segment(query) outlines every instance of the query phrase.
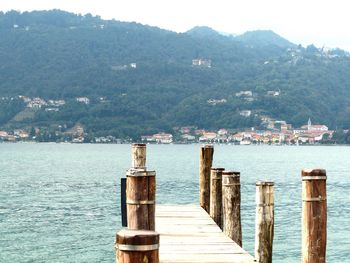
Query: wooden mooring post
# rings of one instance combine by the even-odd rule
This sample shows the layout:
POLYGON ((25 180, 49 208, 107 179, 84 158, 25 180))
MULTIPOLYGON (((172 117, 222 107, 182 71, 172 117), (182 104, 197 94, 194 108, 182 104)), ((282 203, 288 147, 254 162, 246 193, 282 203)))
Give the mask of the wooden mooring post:
POLYGON ((224 170, 224 168, 211 168, 210 181, 210 215, 219 227, 222 229, 222 174, 224 170))
POLYGON ((272 249, 273 245, 274 225, 274 182, 262 182, 260 181, 256 183, 256 215, 255 250, 255 258, 257 262, 262 263, 272 263, 272 249))
POLYGON ((127 221, 129 229, 140 230, 155 230, 155 207, 156 185, 156 175, 155 171, 146 171, 146 144, 132 144, 132 168, 127 171, 126 201, 127 207, 127 221))
POLYGON ((199 167, 200 171, 199 170, 200 176, 199 182, 200 186, 200 206, 205 209, 209 214, 210 210, 210 170, 212 166, 213 157, 214 151, 214 149, 212 145, 201 145, 200 150, 200 163, 199 167))
POLYGON ((155 230, 155 206, 156 186, 155 171, 146 171, 142 170, 130 169, 127 173, 127 189, 126 193, 127 199, 126 201, 127 205, 127 220, 129 229, 146 230, 155 230))
POLYGON ((325 169, 303 169, 301 174, 302 176, 302 259, 302 263, 326 263, 326 251, 327 229, 327 213, 326 180, 327 178, 325 169))
POLYGON ((116 263, 143 263, 145 262, 150 263, 159 263, 159 234, 153 231, 135 230, 129 230, 125 229, 118 232, 116 236, 116 263))
POLYGON ((223 232, 235 242, 242 247, 242 238, 241 215, 241 197, 240 176, 240 172, 227 171, 223 171, 222 176, 222 189, 223 221, 223 232))

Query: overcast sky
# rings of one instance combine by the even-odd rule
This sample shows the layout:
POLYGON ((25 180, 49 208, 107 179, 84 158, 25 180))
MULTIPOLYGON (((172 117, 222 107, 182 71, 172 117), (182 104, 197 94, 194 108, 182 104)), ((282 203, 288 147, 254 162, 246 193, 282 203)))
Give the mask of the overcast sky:
POLYGON ((294 43, 305 46, 313 43, 317 46, 339 47, 350 51, 350 1, 345 0, 224 0, 122 0, 5 0, 0 0, 0 10, 7 11, 12 9, 21 11, 59 9, 82 14, 89 13, 100 16, 104 19, 114 19, 122 21, 133 21, 179 32, 184 32, 195 26, 208 26, 218 31, 240 34, 246 31, 261 29, 270 29, 294 43))

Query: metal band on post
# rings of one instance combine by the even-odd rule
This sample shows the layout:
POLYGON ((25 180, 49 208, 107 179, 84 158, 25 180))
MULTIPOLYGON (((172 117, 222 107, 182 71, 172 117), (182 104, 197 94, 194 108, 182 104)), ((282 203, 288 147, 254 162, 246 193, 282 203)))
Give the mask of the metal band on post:
POLYGON ((242 184, 239 183, 233 183, 229 184, 222 184, 222 186, 238 186, 242 184))
POLYGON ((129 169, 128 171, 127 169, 127 174, 125 174, 129 177, 137 177, 152 176, 156 176, 156 172, 154 171, 149 171, 138 169, 129 169))
POLYGON ((116 247, 116 249, 123 251, 148 251, 155 250, 159 248, 159 244, 149 245, 129 245, 117 244, 116 247))
POLYGON ((126 199, 127 207, 127 214, 128 228, 135 230, 155 230, 155 208, 156 186, 156 171, 148 171, 145 169, 146 161, 146 144, 133 144, 132 149, 133 167, 127 171, 127 201, 126 199))
POLYGON ((116 238, 115 246, 116 250, 116 263, 135 263, 140 262, 155 263, 159 263, 159 235, 156 231, 134 230, 123 229, 117 233, 116 238))
POLYGON ((302 179, 302 181, 317 180, 326 180, 327 178, 327 176, 303 176, 302 179))
POLYGON ((133 200, 127 199, 126 203, 128 204, 139 205, 151 204, 155 204, 155 200, 133 200))
POLYGON ((307 202, 318 202, 325 201, 328 199, 325 197, 312 197, 308 198, 303 198, 302 201, 307 202))

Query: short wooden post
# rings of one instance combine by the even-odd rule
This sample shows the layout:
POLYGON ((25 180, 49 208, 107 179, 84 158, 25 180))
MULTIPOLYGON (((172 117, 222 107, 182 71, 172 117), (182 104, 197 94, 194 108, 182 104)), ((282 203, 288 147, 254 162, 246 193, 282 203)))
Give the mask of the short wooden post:
POLYGON ((200 166, 199 164, 200 170, 199 172, 200 174, 199 182, 200 186, 200 206, 205 209, 209 214, 210 210, 210 171, 212 164, 213 159, 214 149, 212 145, 201 145, 200 152, 200 166))
POLYGON ((126 199, 127 207, 127 220, 129 229, 146 230, 155 230, 155 206, 156 184, 156 175, 155 171, 146 171, 142 169, 130 169, 127 173, 127 201, 126 199))
POLYGON ((302 263, 326 263, 326 251, 327 229, 327 212, 326 189, 326 171, 322 169, 303 169, 302 172, 302 242, 302 263))
POLYGON ((256 222, 255 245, 255 258, 257 262, 262 263, 272 263, 272 252, 274 229, 274 182, 256 182, 256 222))
POLYGON ((129 230, 125 229, 118 232, 116 236, 116 263, 141 263, 145 262, 150 263, 159 263, 159 234, 153 231, 135 230, 129 230))
POLYGON ((131 167, 135 169, 146 169, 146 144, 142 144, 141 143, 137 144, 132 144, 132 165, 131 167))
POLYGON ((240 172, 227 171, 222 172, 222 184, 223 206, 223 232, 240 246, 242 247, 242 238, 241 215, 241 197, 240 176, 240 172))
POLYGON ((211 168, 210 183, 211 181, 210 188, 210 215, 219 227, 222 229, 222 174, 224 170, 224 168, 211 168))

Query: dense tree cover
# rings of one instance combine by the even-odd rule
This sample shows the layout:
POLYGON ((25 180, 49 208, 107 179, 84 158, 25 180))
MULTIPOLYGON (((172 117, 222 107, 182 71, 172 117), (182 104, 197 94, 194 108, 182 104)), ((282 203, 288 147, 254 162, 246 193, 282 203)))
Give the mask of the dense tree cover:
POLYGON ((21 100, 17 98, 9 99, 11 98, 0 98, 0 126, 5 124, 15 117, 15 115, 21 111, 25 108, 25 105, 22 100, 21 100))
MULTIPOLYGON (((35 118, 22 123, 27 126, 72 126, 76 123, 82 123, 88 132, 98 135, 106 134, 135 137, 144 134, 160 131, 170 131, 175 126, 194 125, 204 128, 233 128, 259 126, 262 115, 285 120, 296 126, 304 125, 309 117, 316 123, 323 123, 331 127, 346 128, 350 126, 350 59, 347 53, 341 50, 325 51, 312 46, 305 48, 293 44, 270 31, 251 32, 237 37, 226 37, 208 28, 199 27, 181 34, 139 24, 102 20, 98 17, 77 15, 57 10, 19 13, 14 11, 0 14, 0 96, 13 96, 22 95, 47 99, 65 99, 67 103, 57 112, 36 111, 35 118), (192 58, 211 59, 211 68, 192 66, 192 58), (247 100, 234 94, 243 90, 253 91, 252 99, 247 100), (75 97, 88 96, 92 102, 88 105, 76 102, 75 97), (208 99, 225 99, 226 103, 210 105, 208 99), (241 110, 251 110, 252 114, 249 118, 240 115, 241 110), (268 95, 268 91, 279 91, 279 96, 268 95), (136 62, 136 68, 130 64, 136 62)), ((21 102, 0 103, 0 127, 9 122, 24 106, 21 102)))

